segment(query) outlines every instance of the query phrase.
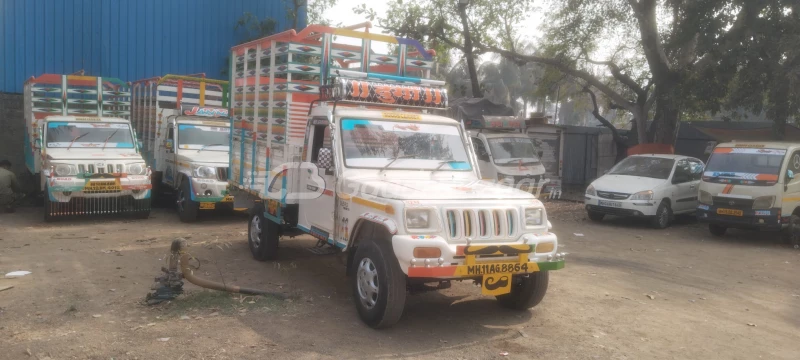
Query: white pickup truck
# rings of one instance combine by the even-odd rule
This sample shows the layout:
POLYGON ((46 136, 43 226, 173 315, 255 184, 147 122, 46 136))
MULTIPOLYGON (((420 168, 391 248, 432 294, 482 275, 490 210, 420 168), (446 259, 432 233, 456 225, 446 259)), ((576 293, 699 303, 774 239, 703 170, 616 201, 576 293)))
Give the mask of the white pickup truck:
POLYGON ((290 31, 233 48, 232 113, 234 125, 230 182, 237 189, 237 202, 246 197, 253 200, 247 238, 253 257, 260 261, 277 259, 280 242, 298 234, 309 234, 318 240, 318 248, 344 254, 358 313, 364 322, 375 329, 390 326, 400 319, 408 292, 447 288, 453 280, 476 282, 482 285, 482 294, 496 297, 500 305, 524 311, 542 301, 548 286, 548 272, 564 267, 564 254, 558 252, 557 237, 551 232, 544 205, 530 193, 482 180, 468 134, 458 121, 430 113, 446 109, 447 95, 442 82, 420 78, 382 74, 377 71, 424 74, 433 63, 430 53, 412 40, 336 28, 334 44, 330 28, 313 25, 298 33, 290 31), (321 85, 319 79, 294 75, 325 72, 324 65, 335 61, 353 67, 357 51, 348 49, 345 37, 399 43, 402 71, 398 71, 396 56, 363 53, 395 66, 369 66, 370 73, 340 69, 331 71, 330 85, 321 85), (292 63, 293 53, 330 55, 304 57, 309 64, 292 63), (288 115, 288 130, 273 114, 288 115), (265 108, 246 100, 263 98, 265 108), (269 77, 247 75, 269 71, 269 77), (290 65, 278 64, 288 56, 290 65), (316 34, 320 42, 309 41, 316 34), (303 89, 303 95, 290 89, 303 89))
POLYGON ((174 199, 180 220, 184 222, 192 222, 196 220, 200 211, 206 211, 222 208, 233 209, 233 197, 228 194, 228 165, 230 154, 230 120, 227 107, 229 95, 227 82, 197 77, 167 75, 133 82, 133 120, 137 130, 142 134, 143 153, 148 164, 153 170, 155 196, 174 199))
POLYGON ((150 196, 151 186, 150 173, 139 151, 139 145, 128 119, 130 112, 130 93, 127 85, 116 79, 74 75, 56 75, 46 74, 29 80, 25 86, 25 114, 28 126, 26 140, 26 164, 31 173, 38 174, 45 205, 44 217, 46 221, 74 215, 99 215, 115 213, 125 213, 140 218, 148 218, 150 211, 150 196))

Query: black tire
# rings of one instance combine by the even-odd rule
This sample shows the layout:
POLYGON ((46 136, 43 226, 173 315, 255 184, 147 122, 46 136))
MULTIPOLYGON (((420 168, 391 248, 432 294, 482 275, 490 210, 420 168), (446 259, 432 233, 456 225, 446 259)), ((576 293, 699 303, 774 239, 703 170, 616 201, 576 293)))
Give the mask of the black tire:
POLYGON ((191 200, 191 191, 190 180, 184 178, 177 193, 176 200, 178 214, 181 221, 186 223, 190 223, 196 221, 199 209, 199 203, 191 200))
POLYGON ((711 234, 716 237, 721 237, 725 235, 727 231, 727 227, 721 225, 713 224, 709 224, 708 226, 711 234))
POLYGON ((405 305, 407 293, 407 280, 398 263, 388 243, 375 243, 383 239, 367 240, 358 246, 353 261, 353 274, 351 278, 354 301, 361 320, 369 326, 376 329, 387 328, 397 323, 402 316, 405 305))
POLYGON ((587 211, 587 215, 590 220, 594 222, 602 222, 605 216, 605 214, 593 211, 587 211))
POLYGON ((655 216, 651 220, 651 224, 653 228, 660 229, 668 228, 672 220, 673 215, 669 203, 665 201, 662 201, 658 208, 655 216))
POLYGON ((527 277, 522 276, 516 277, 512 280, 511 292, 507 294, 496 296, 497 301, 499 305, 505 308, 516 310, 526 310, 536 306, 541 302, 545 295, 549 284, 549 273, 546 271, 540 271, 528 275, 527 277))
POLYGON ((795 248, 800 248, 800 216, 793 214, 790 218, 789 226, 785 229, 785 233, 784 238, 795 248))
POLYGON ((253 210, 248 223, 248 244, 253 258, 259 261, 273 260, 277 258, 279 241, 280 237, 279 226, 272 221, 263 217, 264 207, 258 204, 253 210))

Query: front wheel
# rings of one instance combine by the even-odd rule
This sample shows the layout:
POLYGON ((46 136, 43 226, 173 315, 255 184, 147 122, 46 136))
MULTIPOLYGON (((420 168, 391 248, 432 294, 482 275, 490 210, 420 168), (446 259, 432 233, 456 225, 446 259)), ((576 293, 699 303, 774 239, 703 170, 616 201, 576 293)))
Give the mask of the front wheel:
POLYGON ((712 235, 716 237, 721 237, 725 235, 727 230, 727 228, 723 226, 715 224, 709 224, 709 230, 712 235))
POLYGON ((800 248, 800 216, 793 214, 790 218, 789 226, 785 230, 785 239, 788 240, 791 245, 795 248, 800 248))
POLYGON ((512 280, 511 293, 495 296, 499 305, 505 308, 516 310, 526 310, 536 306, 541 302, 545 295, 549 284, 549 273, 546 271, 540 271, 528 275, 527 277, 522 276, 516 277, 512 280))
POLYGON ((390 247, 385 244, 379 244, 373 241, 368 241, 358 246, 353 261, 353 265, 356 273, 351 277, 353 294, 357 310, 362 321, 372 328, 378 329, 392 326, 401 318, 405 304, 407 292, 407 281, 390 247))
POLYGON ((655 217, 652 218, 651 223, 652 226, 657 229, 662 229, 667 228, 670 224, 672 217, 672 212, 669 203, 662 201, 657 210, 655 217))
POLYGON ((591 221, 596 222, 600 222, 604 219, 605 215, 605 214, 593 211, 588 211, 587 214, 588 217, 591 221))
POLYGON ((199 203, 192 200, 191 197, 191 184, 189 179, 184 179, 181 183, 180 187, 178 191, 176 200, 179 217, 182 222, 190 223, 196 221, 199 209, 199 203))
POLYGON ((254 209, 250 219, 248 230, 248 244, 254 259, 261 261, 273 260, 277 257, 278 247, 280 235, 278 225, 263 216, 263 207, 258 206, 254 209))

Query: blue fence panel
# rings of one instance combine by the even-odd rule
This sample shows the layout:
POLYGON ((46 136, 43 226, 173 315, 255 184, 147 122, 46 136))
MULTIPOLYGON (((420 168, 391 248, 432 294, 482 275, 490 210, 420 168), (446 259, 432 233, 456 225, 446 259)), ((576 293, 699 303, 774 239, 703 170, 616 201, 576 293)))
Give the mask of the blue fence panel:
MULTIPOLYGON (((236 21, 247 11, 261 19, 272 18, 278 23, 277 31, 288 29, 292 24, 287 15, 285 0, 34 0, 0 0, 0 91, 21 93, 26 79, 45 73, 71 73, 84 69, 87 75, 113 77, 130 81, 171 73, 178 74, 204 73, 210 78, 228 79, 220 73, 226 68, 226 61, 230 48, 243 40, 243 31, 234 29, 236 21)), ((301 20, 299 27, 306 26, 301 20)))

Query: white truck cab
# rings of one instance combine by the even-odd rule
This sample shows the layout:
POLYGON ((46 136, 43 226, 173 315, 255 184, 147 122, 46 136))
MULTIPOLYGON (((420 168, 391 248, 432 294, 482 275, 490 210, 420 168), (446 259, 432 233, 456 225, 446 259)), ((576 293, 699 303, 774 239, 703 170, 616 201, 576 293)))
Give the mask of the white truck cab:
POLYGON ((800 247, 800 175, 800 144, 785 142, 733 142, 716 145, 706 165, 699 187, 697 214, 699 221, 708 223, 710 232, 716 236, 723 236, 729 228, 734 228, 767 231, 784 231, 787 239, 796 247, 800 247))
MULTIPOLYGON (((297 33, 291 31, 235 47, 232 53, 233 133, 230 183, 236 190, 237 202, 246 197, 254 200, 248 228, 248 242, 253 257, 260 261, 277 259, 280 243, 303 233, 318 239, 316 253, 323 249, 344 255, 358 314, 365 323, 376 328, 389 327, 400 319, 408 292, 447 288, 454 279, 480 283, 484 295, 496 296, 500 305, 521 311, 540 303, 547 289, 549 271, 564 267, 564 254, 558 252, 557 237, 551 232, 544 205, 531 194, 481 179, 479 167, 466 130, 458 121, 432 113, 447 108, 447 94, 443 82, 381 73, 377 70, 424 74, 433 65, 432 54, 412 40, 312 25, 297 33), (334 61, 354 68, 355 48, 342 55, 345 36, 370 41, 400 42, 398 50, 405 65, 367 66, 372 72, 332 69, 326 86, 313 77, 295 78, 295 71, 279 78, 273 71, 269 77, 248 76, 249 69, 281 69, 275 64, 284 56, 298 73, 320 72, 321 65, 334 61), (331 54, 329 58, 304 57, 309 64, 291 63, 292 49, 307 54, 331 54), (247 103, 250 97, 272 100, 268 103, 247 103), (287 115, 287 121, 273 121, 275 114, 287 115), (301 94, 290 89, 302 89, 319 93, 301 94), (258 120, 263 114, 268 119, 262 127, 258 120), (307 40, 317 34, 318 42, 307 40)), ((392 56, 366 53, 389 62, 392 56)))
POLYGON ((470 134, 472 143, 474 147, 483 179, 488 180, 495 180, 505 185, 515 187, 536 194, 541 190, 546 170, 540 159, 541 151, 536 148, 533 140, 525 134, 516 132, 490 131, 481 131, 471 130, 470 134))
POLYGON ((174 199, 180 220, 184 222, 192 222, 196 220, 200 211, 213 210, 222 207, 233 209, 233 197, 228 194, 228 163, 230 159, 230 119, 228 115, 228 82, 196 77, 167 75, 162 77, 142 80, 133 83, 134 122, 143 135, 145 157, 153 170, 154 187, 158 196, 174 199))
POLYGON ((25 85, 26 108, 25 112, 29 135, 26 139, 26 162, 30 171, 39 175, 45 206, 44 221, 76 215, 102 215, 116 213, 130 214, 139 218, 148 218, 150 210, 151 174, 140 153, 136 134, 127 118, 130 114, 130 95, 127 85, 116 79, 74 75, 56 75, 46 74, 36 78, 31 78, 25 85))

